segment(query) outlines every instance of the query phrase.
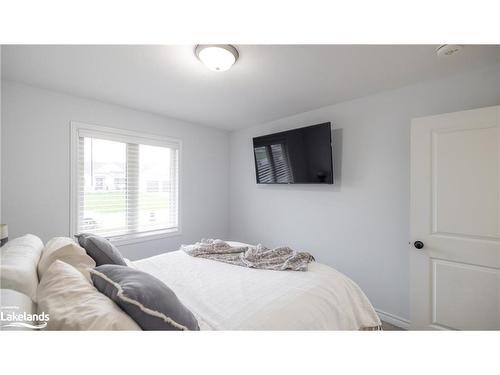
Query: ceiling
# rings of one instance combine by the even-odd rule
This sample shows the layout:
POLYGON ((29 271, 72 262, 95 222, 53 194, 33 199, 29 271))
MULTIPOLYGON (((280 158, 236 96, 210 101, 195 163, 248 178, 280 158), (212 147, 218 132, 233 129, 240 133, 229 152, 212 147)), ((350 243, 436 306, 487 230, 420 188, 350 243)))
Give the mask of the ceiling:
POLYGON ((152 112, 200 124, 227 129, 238 129, 382 91, 478 68, 500 62, 500 46, 466 46, 459 54, 446 58, 437 58, 434 45, 239 45, 240 58, 231 70, 222 73, 210 71, 195 58, 193 46, 24 46, 2 46, 2 73, 4 78, 152 112))

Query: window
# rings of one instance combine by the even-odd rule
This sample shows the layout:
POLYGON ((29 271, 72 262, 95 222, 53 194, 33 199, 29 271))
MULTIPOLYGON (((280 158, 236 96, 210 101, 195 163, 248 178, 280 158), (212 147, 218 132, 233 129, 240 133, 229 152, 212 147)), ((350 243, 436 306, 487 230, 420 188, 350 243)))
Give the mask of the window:
POLYGON ((115 190, 125 190, 126 188, 126 178, 124 177, 115 177, 114 180, 114 184, 115 190))
POLYGON ((155 180, 151 181, 147 181, 147 191, 150 192, 157 192, 159 189, 159 181, 154 181, 155 180))
POLYGON ((147 137, 142 134, 76 123, 72 123, 72 214, 72 234, 84 232, 94 233, 116 241, 126 242, 131 240, 142 239, 148 236, 163 236, 180 232, 179 223, 179 158, 180 142, 156 136, 147 137))
POLYGON ((94 187, 96 191, 99 190, 104 190, 104 185, 105 177, 103 176, 96 176, 95 179, 95 183, 94 187))

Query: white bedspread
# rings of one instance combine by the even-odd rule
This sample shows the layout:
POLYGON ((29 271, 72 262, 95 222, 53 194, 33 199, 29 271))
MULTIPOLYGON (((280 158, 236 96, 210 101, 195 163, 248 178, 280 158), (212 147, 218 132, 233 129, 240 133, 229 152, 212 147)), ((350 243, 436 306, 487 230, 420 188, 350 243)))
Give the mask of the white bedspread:
POLYGON ((346 276, 328 266, 315 262, 311 263, 307 272, 287 271, 276 271, 245 268, 202 258, 193 258, 181 251, 176 251, 132 262, 135 267, 151 274, 161 280, 173 290, 181 301, 197 316, 201 329, 216 330, 356 330, 380 325, 380 321, 370 302, 358 286, 346 276))

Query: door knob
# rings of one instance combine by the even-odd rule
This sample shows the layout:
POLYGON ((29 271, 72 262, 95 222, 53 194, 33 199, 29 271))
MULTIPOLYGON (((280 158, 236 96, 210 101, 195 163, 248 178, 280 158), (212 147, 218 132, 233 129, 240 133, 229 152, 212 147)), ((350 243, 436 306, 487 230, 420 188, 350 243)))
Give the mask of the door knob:
POLYGON ((414 243, 414 247, 417 249, 422 249, 424 247, 424 243, 420 241, 415 241, 414 243))

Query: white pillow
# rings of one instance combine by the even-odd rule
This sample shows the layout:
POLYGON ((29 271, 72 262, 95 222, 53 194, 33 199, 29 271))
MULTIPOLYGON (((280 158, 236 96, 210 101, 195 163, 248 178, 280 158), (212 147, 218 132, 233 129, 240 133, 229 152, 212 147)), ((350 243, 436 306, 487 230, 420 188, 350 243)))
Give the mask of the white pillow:
POLYGON ((44 312, 49 315, 47 329, 52 330, 140 330, 139 326, 111 300, 96 289, 81 272, 72 266, 59 260, 55 260, 45 272, 38 288, 38 313, 44 312))
POLYGON ((37 267, 43 247, 42 241, 36 236, 28 234, 10 241, 0 249, 0 284, 2 288, 8 289, 12 289, 29 296, 34 301, 36 301, 36 291, 38 283, 37 267))
POLYGON ((47 242, 43 248, 42 252, 42 256, 43 258, 43 253, 47 252, 51 252, 65 246, 69 244, 76 243, 74 240, 68 237, 53 237, 47 242))
MULTIPOLYGON (((36 305, 29 296, 11 289, 0 289, 0 300, 1 310, 2 314, 9 315, 13 314, 17 315, 26 313, 27 314, 31 314, 36 313, 36 305)), ((0 331, 7 330, 31 330, 31 328, 14 325, 15 326, 10 325, 8 321, 4 320, 0 326, 0 331)), ((35 324, 37 325, 37 323, 26 321, 26 323, 35 324)))
POLYGON ((64 246, 60 247, 56 246, 55 242, 59 242, 58 244, 64 243, 66 241, 55 241, 49 246, 50 240, 44 249, 38 265, 38 275, 41 280, 44 274, 50 266, 55 260, 60 260, 73 266, 85 274, 90 281, 90 275, 87 270, 89 268, 94 268, 96 265, 95 261, 88 255, 84 249, 72 241, 64 246))

